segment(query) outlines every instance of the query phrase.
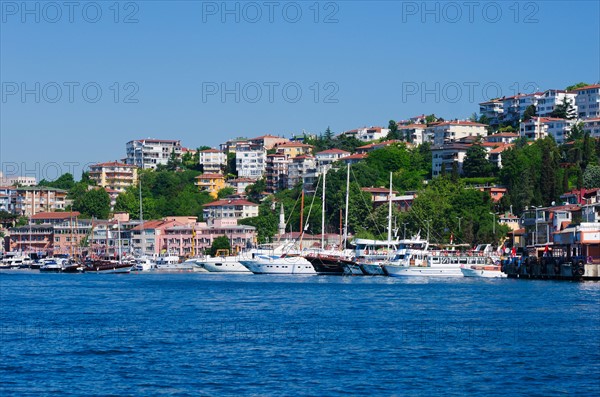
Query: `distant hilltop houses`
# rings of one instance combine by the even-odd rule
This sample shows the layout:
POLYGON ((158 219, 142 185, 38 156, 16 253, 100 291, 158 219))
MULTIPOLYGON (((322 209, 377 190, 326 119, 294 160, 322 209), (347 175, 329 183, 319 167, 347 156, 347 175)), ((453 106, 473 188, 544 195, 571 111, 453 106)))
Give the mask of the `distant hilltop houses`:
MULTIPOLYGON (((287 137, 265 134, 251 138, 241 137, 230 139, 212 148, 204 146, 193 149, 184 147, 179 139, 140 138, 125 142, 125 158, 89 165, 88 175, 92 183, 87 190, 104 189, 108 193, 112 211, 119 195, 138 183, 140 173, 163 167, 177 171, 177 164, 185 163, 187 168, 200 172, 191 183, 193 188, 208 193, 214 202, 202 205, 203 223, 198 223, 193 219, 162 219, 152 230, 157 242, 161 233, 177 235, 183 242, 193 230, 199 235, 223 230, 240 234, 240 246, 252 243, 256 237, 254 228, 236 224, 238 220, 258 216, 258 205, 247 198, 247 189, 261 181, 265 190, 258 192, 261 198, 301 184, 305 192, 313 193, 320 175, 331 169, 366 161, 373 151, 395 145, 404 145, 409 148, 426 146, 431 155, 431 178, 452 172, 463 173, 463 164, 469 149, 476 145, 484 149, 486 159, 498 168, 502 168, 503 153, 514 146, 518 138, 531 142, 551 136, 558 144, 568 144, 575 129, 596 139, 600 138, 600 84, 580 86, 567 90, 554 89, 493 99, 479 104, 479 113, 467 120, 453 119, 447 120, 424 114, 384 126, 364 126, 333 134, 329 129, 321 136, 303 133, 287 137), (318 144, 324 137, 348 144, 335 147, 318 144), (227 195, 218 194, 228 187, 227 195)), ((110 235, 116 221, 99 222, 94 225, 78 218, 78 214, 66 212, 59 222, 48 213, 69 211, 73 204, 66 190, 38 185, 36 178, 31 176, 4 175, 0 174, 0 211, 29 218, 38 223, 43 220, 52 226, 38 228, 44 243, 51 246, 56 242, 56 252, 64 251, 65 227, 76 225, 80 239, 89 230, 103 224, 105 236, 110 235)), ((127 219, 123 221, 125 233, 130 233, 131 249, 140 245, 139 234, 140 224, 127 219)), ((413 192, 394 193, 391 199, 403 211, 408 211, 415 196, 413 192)), ((387 190, 375 187, 362 189, 372 195, 374 208, 386 201, 387 190)), ((496 203, 507 192, 504 187, 482 187, 496 203)), ((22 248, 27 234, 25 229, 18 231, 12 244, 22 248)), ((161 243, 147 245, 148 253, 157 253, 168 239, 161 237, 161 243)), ((188 253, 191 247, 181 242, 177 249, 181 253, 188 253)), ((100 244, 101 236, 93 236, 100 244)))

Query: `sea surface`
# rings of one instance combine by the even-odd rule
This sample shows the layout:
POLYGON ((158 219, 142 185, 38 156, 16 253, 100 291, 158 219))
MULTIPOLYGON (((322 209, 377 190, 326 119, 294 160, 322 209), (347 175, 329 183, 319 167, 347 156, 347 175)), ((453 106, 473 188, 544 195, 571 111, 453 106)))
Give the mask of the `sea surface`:
POLYGON ((451 279, 395 279, 379 277, 295 276, 203 274, 134 274, 122 275, 11 273, 0 273, 0 396, 496 396, 600 396, 600 283, 511 280, 451 279))

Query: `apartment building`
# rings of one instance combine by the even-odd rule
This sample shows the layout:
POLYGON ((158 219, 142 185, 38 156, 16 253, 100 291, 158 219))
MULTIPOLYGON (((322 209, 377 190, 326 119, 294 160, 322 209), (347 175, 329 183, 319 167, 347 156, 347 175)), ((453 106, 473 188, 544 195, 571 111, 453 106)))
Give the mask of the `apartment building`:
POLYGON ((479 136, 483 137, 487 135, 487 125, 470 121, 449 121, 447 122, 438 123, 427 127, 426 134, 430 135, 433 139, 433 144, 439 146, 460 140, 469 136, 479 136))
POLYGON ((287 158, 293 158, 302 155, 310 155, 313 149, 313 146, 299 142, 284 142, 286 143, 277 144, 275 147, 277 153, 283 154, 287 156, 287 158))
POLYGON ((127 187, 137 184, 137 167, 135 166, 115 161, 90 165, 89 177, 95 181, 97 185, 120 193, 125 191, 127 187))
POLYGON ((288 184, 287 178, 288 172, 288 167, 291 161, 285 154, 281 153, 267 155, 266 162, 265 183, 266 181, 266 193, 273 194, 283 189, 287 188, 288 184))
POLYGON ((526 121, 520 123, 520 136, 532 140, 542 139, 549 135, 553 137, 558 144, 563 144, 576 121, 571 120, 556 118, 538 117, 534 117, 526 121))
POLYGON ((35 186, 36 187, 22 187, 16 188, 16 197, 14 207, 14 211, 17 215, 30 217, 41 212, 48 212, 61 211, 65 209, 67 204, 67 191, 65 190, 55 188, 35 186))
POLYGON ((195 185, 199 187, 200 191, 207 191, 213 199, 216 199, 220 190, 226 187, 224 175, 217 173, 206 173, 196 177, 195 185))
POLYGON ((155 169, 159 164, 166 165, 173 152, 178 159, 183 151, 180 140, 170 140, 152 139, 148 139, 133 140, 126 143, 126 164, 130 165, 134 165, 142 169, 155 169))
POLYGON ((317 162, 317 167, 320 173, 325 171, 331 168, 334 163, 342 158, 350 155, 352 153, 339 149, 330 149, 316 153, 315 157, 317 162))
POLYGON ((600 117, 600 84, 586 86, 571 91, 576 94, 575 102, 577 109, 578 118, 583 119, 597 118, 600 117))
POLYGON ((248 178, 256 180, 260 179, 264 175, 266 166, 266 149, 261 145, 248 142, 240 142, 236 147, 236 170, 238 174, 238 177, 244 178, 248 178))
POLYGON ((298 156, 294 158, 288 166, 288 188, 293 188, 300 183, 302 183, 305 192, 310 192, 314 191, 316 181, 319 174, 317 168, 317 161, 315 157, 311 156, 298 156))
POLYGON ((202 165, 204 173, 215 174, 222 173, 224 168, 227 163, 227 155, 222 151, 215 149, 207 149, 199 152, 199 164, 202 165))
POLYGON ((238 199, 225 199, 209 203, 204 205, 203 216, 206 221, 217 219, 241 219, 258 216, 259 210, 259 205, 246 200, 238 199))

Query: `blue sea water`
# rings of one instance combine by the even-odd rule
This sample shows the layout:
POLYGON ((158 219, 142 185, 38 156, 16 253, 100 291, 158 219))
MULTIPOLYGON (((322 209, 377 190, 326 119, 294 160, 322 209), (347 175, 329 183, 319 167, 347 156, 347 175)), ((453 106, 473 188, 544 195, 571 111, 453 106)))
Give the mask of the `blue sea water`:
POLYGON ((446 279, 393 279, 380 277, 274 276, 196 274, 133 274, 125 275, 0 273, 0 396, 230 396, 600 396, 600 283, 508 280, 446 279))

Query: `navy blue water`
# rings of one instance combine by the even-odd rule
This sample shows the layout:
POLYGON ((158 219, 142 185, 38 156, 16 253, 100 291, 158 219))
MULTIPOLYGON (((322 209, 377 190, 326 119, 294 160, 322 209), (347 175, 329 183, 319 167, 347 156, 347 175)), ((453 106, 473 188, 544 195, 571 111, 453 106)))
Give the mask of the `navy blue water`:
POLYGON ((387 396, 396 395, 419 396, 589 396, 600 395, 600 284, 544 281, 458 279, 405 281, 386 278, 303 277, 199 274, 156 275, 28 274, 0 274, 1 301, 0 396, 166 395, 186 396, 199 395, 387 396))

